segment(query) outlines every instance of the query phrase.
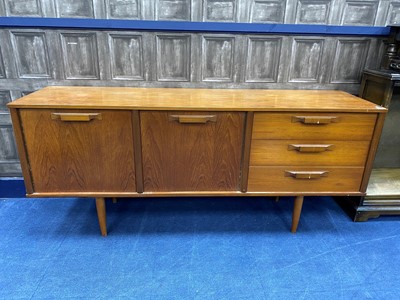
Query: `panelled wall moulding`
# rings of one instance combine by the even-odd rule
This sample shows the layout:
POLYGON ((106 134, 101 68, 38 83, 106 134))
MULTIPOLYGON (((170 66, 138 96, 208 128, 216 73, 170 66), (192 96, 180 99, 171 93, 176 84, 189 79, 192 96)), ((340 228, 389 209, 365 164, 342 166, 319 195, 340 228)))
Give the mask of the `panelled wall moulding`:
POLYGON ((257 37, 248 37, 247 49, 248 48, 245 67, 246 66, 245 82, 273 83, 277 82, 281 51, 282 39, 281 37, 274 37, 266 38, 257 36, 257 37))
POLYGON ((41 5, 41 0, 4 0, 4 5, 5 15, 8 16, 23 16, 36 17, 40 17, 44 16, 41 5))
POLYGON ((290 62, 289 77, 289 82, 320 82, 320 78, 321 62, 324 49, 324 39, 315 39, 293 38, 292 55, 290 62))
POLYGON ((284 23, 286 5, 286 1, 274 0, 255 0, 251 1, 250 8, 250 13, 248 21, 256 23, 284 23))
POLYGON ((236 15, 237 11, 237 7, 238 1, 232 0, 205 0, 203 3, 204 6, 203 11, 203 21, 210 21, 217 22, 215 21, 224 22, 237 22, 238 20, 236 15))
POLYGON ((84 0, 86 1, 78 0, 55 0, 56 13, 57 17, 68 18, 95 18, 95 3, 94 5, 95 0, 84 0))
POLYGON ((109 39, 109 48, 111 67, 111 79, 116 80, 145 80, 144 68, 143 40, 141 35, 135 35, 120 33, 112 33, 108 35, 109 39))
POLYGON ((99 68, 97 40, 96 33, 72 32, 60 34, 61 39, 63 58, 66 79, 100 79, 99 68))
POLYGON ((375 23, 379 1, 349 1, 347 0, 345 4, 342 16, 342 20, 340 24, 345 25, 354 25, 369 26, 373 26, 375 23))
POLYGON ((337 39, 337 46, 332 70, 331 83, 359 83, 363 69, 364 69, 369 49, 370 40, 366 39, 357 40, 345 39, 337 39))
POLYGON ((10 91, 6 90, 0 90, 0 113, 8 113, 8 111, 7 106, 6 108, 7 103, 11 101, 11 96, 10 91))
POLYGON ((10 176, 20 176, 21 170, 14 138, 11 124, 4 124, 1 120, 4 116, 0 115, 0 174, 10 176))
POLYGON ((219 82, 230 82, 234 81, 233 75, 235 62, 234 59, 235 37, 214 36, 204 36, 202 46, 203 51, 202 56, 202 81, 219 82))
POLYGON ((21 170, 20 166, 15 142, 10 118, 6 104, 12 100, 11 93, 9 90, 4 90, 0 89, 0 175, 16 176, 21 174, 21 170))
POLYGON ((135 19, 133 20, 143 19, 142 6, 141 0, 106 0, 106 18, 111 19, 135 19))
POLYGON ((46 37, 45 32, 31 32, 25 31, 21 32, 15 31, 11 31, 11 38, 14 51, 15 49, 17 72, 19 78, 33 78, 50 77, 49 61, 48 54, 46 37))
POLYGON ((389 5, 389 7, 385 25, 394 24, 392 25, 400 24, 400 2, 395 1, 391 1, 389 5))
POLYGON ((297 4, 295 24, 330 24, 331 9, 331 5, 333 0, 298 0, 297 4))
POLYGON ((191 21, 192 19, 191 4, 192 0, 157 0, 157 7, 155 11, 157 20, 164 20, 185 21, 191 21))
MULTIPOLYGON (((8 37, 1 46, 0 59, 0 89, 5 87, 22 91, 37 89, 47 84, 78 85, 119 85, 174 86, 179 82, 193 86, 204 83, 206 87, 213 87, 212 82, 222 84, 235 82, 236 86, 228 85, 224 87, 259 88, 290 88, 284 84, 295 84, 305 88, 329 88, 328 84, 358 84, 362 69, 366 67, 375 67, 379 65, 379 58, 383 48, 382 38, 374 37, 363 38, 357 37, 323 36, 296 36, 228 34, 175 33, 125 31, 85 31, 0 29, 0 36, 8 37), (3 61, 7 63, 9 71, 5 72, 3 61)), ((354 87, 342 86, 341 88, 350 91, 354 87)))
POLYGON ((191 47, 191 35, 157 35, 156 47, 157 51, 157 81, 190 81, 191 47))

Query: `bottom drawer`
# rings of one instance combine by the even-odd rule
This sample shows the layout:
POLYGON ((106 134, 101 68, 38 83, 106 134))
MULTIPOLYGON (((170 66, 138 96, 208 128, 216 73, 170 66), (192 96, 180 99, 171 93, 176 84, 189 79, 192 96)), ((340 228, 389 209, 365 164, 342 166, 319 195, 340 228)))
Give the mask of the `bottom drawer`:
POLYGON ((310 168, 298 167, 274 167, 252 166, 249 171, 248 192, 299 192, 303 193, 312 192, 332 193, 341 192, 358 192, 360 189, 364 168, 360 167, 343 167, 339 168, 327 167, 314 167, 310 168))

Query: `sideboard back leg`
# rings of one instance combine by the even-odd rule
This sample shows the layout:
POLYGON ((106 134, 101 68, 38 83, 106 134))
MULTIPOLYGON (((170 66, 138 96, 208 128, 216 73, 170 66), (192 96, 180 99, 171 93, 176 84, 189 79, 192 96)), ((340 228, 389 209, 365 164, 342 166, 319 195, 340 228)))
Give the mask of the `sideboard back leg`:
POLYGON ((98 218, 100 229, 102 236, 107 236, 106 216, 105 198, 96 198, 96 206, 98 218))
POLYGON ((296 233, 300 217, 303 203, 304 197, 305 196, 297 196, 294 201, 294 207, 292 217, 292 222, 291 231, 292 233, 296 233))

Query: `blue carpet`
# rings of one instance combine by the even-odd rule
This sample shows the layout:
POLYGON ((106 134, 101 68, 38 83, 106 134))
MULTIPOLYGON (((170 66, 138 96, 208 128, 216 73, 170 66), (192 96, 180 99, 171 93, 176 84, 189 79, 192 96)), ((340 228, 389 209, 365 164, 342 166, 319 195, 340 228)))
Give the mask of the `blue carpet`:
POLYGON ((363 223, 353 223, 330 198, 309 198, 305 201, 297 235, 289 232, 293 200, 285 197, 278 203, 266 198, 178 198, 122 200, 115 204, 107 202, 109 237, 100 237, 93 199, 0 199, 0 299, 286 299, 400 299, 400 217, 383 217, 363 223))

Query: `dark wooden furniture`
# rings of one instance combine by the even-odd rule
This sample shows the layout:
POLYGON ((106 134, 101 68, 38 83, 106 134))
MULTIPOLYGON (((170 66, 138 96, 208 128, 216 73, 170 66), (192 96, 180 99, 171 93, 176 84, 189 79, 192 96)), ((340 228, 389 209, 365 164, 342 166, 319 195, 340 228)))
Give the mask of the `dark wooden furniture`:
POLYGON ((313 195, 364 196, 386 111, 386 109, 341 91, 308 91, 168 89, 69 87, 48 87, 9 104, 28 197, 95 197, 101 233, 107 235, 104 197, 204 196, 296 196, 291 231, 296 233, 304 196, 313 195))
POLYGON ((365 70, 363 74, 362 79, 359 96, 385 108, 389 108, 389 112, 386 119, 383 131, 383 135, 380 143, 368 186, 365 197, 358 197, 338 198, 338 202, 349 214, 354 221, 366 221, 370 218, 375 218, 381 215, 400 215, 400 137, 398 128, 400 124, 399 116, 400 110, 399 101, 392 101, 395 90, 400 86, 400 70, 381 69, 379 70, 365 70))

